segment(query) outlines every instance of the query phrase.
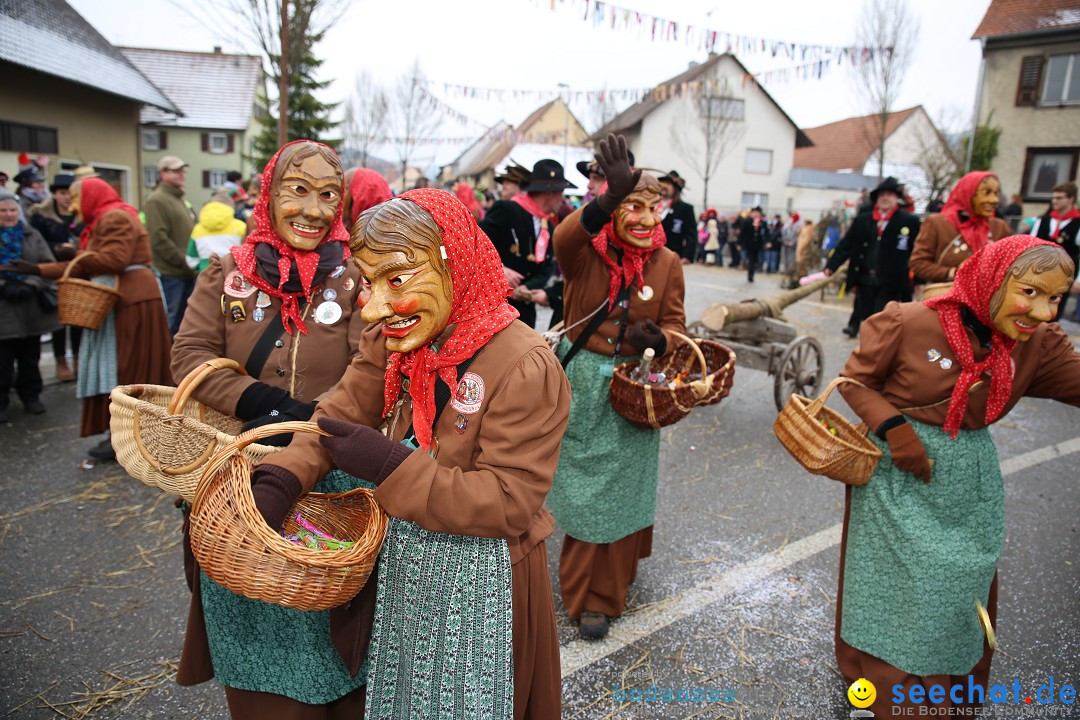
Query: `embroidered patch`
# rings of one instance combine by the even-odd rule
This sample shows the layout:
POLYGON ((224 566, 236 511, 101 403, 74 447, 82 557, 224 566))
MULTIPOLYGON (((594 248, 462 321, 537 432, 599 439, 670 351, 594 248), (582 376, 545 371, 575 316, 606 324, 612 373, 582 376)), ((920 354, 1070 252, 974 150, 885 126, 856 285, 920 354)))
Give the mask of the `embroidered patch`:
POLYGON ((451 401, 451 406, 460 413, 464 415, 470 415, 478 412, 484 399, 485 387, 483 379, 474 372, 466 372, 459 381, 455 395, 451 401))
POLYGON ((223 285, 223 292, 231 297, 240 298, 247 298, 256 292, 256 288, 250 283, 246 279, 238 270, 233 270, 226 275, 223 285))

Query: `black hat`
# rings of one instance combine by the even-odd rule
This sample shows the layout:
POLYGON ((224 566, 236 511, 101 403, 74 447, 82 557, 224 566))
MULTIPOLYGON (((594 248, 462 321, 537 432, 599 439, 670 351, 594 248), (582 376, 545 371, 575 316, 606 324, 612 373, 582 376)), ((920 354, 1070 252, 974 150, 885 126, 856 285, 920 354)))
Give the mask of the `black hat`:
POLYGON ((661 182, 669 182, 675 186, 677 190, 681 192, 685 187, 685 181, 676 170, 673 170, 658 179, 661 182))
POLYGON ((68 189, 75 181, 74 175, 66 174, 58 174, 53 178, 53 182, 49 187, 49 192, 54 193, 59 189, 68 189))
POLYGON ((45 178, 38 172, 37 168, 32 166, 21 171, 13 178, 15 182, 22 186, 26 186, 36 182, 44 182, 45 178))
MULTIPOLYGON (((593 172, 603 177, 604 173, 595 160, 591 161, 580 161, 576 164, 576 168, 580 174, 588 179, 593 172)), ((631 167, 635 166, 635 155, 629 150, 627 150, 628 161, 631 167)))
POLYGON ((516 164, 512 164, 507 166, 506 170, 501 174, 495 176, 495 181, 500 183, 508 181, 519 185, 523 185, 529 182, 530 177, 530 173, 528 169, 522 166, 516 164))
POLYGON ((901 186, 895 177, 889 176, 870 193, 870 198, 875 204, 878 196, 881 192, 890 192, 902 198, 901 186))
POLYGON ((549 159, 538 160, 529 176, 528 184, 521 189, 526 192, 560 192, 567 188, 577 188, 565 179, 563 166, 555 160, 549 159))

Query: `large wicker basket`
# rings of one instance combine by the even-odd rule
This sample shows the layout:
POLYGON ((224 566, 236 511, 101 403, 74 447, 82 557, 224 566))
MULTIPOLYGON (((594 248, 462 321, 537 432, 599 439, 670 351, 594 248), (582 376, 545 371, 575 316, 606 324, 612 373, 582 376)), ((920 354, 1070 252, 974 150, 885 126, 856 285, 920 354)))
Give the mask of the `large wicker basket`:
POLYGON ((828 397, 837 386, 846 382, 859 383, 852 378, 836 377, 814 401, 793 393, 773 424, 774 433, 793 458, 810 473, 821 475, 852 485, 863 485, 867 483, 883 454, 868 438, 865 424, 854 426, 839 413, 825 406, 828 397), (836 432, 830 432, 830 425, 836 432))
POLYGON ((283 432, 311 432, 326 435, 315 423, 288 422, 260 427, 241 434, 211 460, 201 480, 191 514, 191 546, 200 566, 216 583, 247 597, 300 610, 325 610, 350 601, 367 581, 382 545, 388 522, 385 512, 374 502, 372 490, 361 488, 338 494, 307 493, 289 511, 284 530, 288 533, 296 532, 295 514, 334 537, 355 543, 343 550, 316 550, 294 544, 267 526, 254 501, 251 489, 252 463, 242 451, 251 441, 283 432))
POLYGON ((675 423, 687 416, 694 407, 718 403, 728 395, 732 386, 735 367, 735 353, 724 345, 710 340, 695 340, 678 333, 671 333, 682 342, 658 364, 654 360, 654 367, 671 377, 679 371, 691 369, 696 363, 703 378, 672 388, 639 383, 630 378, 639 361, 624 362, 614 368, 609 395, 613 408, 630 423, 642 429, 658 429, 675 423))
MULTIPOLYGON (((200 476, 210 458, 231 442, 242 427, 241 421, 190 399, 192 393, 207 376, 222 369, 245 373, 240 364, 226 357, 204 362, 187 375, 177 388, 147 384, 119 386, 112 390, 110 404, 112 441, 119 463, 130 475, 146 484, 181 496, 189 502, 193 501, 200 476)), ((280 448, 256 444, 245 446, 244 452, 252 461, 257 462, 280 448)))
POLYGON ((93 253, 82 253, 69 262, 62 276, 57 282, 58 309, 59 323, 66 325, 71 325, 96 330, 100 328, 106 317, 122 295, 117 288, 119 276, 114 276, 114 288, 105 285, 78 278, 71 278, 70 274, 80 260, 93 253))

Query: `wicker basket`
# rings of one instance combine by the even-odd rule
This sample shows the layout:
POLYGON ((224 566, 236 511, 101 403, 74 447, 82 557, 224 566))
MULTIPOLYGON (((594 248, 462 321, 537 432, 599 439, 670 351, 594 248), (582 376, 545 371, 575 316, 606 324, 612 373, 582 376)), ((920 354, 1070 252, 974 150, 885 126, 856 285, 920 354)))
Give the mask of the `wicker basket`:
POLYGON ((836 387, 845 382, 859 383, 851 378, 837 377, 829 384, 821 395, 812 401, 805 397, 793 393, 773 425, 774 432, 782 444, 797 462, 811 473, 824 476, 849 484, 859 486, 867 483, 883 454, 868 438, 865 424, 854 426, 839 413, 825 406, 825 402, 836 387), (837 432, 832 434, 822 420, 830 422, 837 432))
POLYGON ((57 282, 59 323, 66 325, 72 325, 97 331, 122 295, 117 288, 119 276, 114 276, 114 288, 82 279, 69 277, 72 271, 81 259, 92 253, 82 253, 69 262, 61 278, 57 282))
POLYGON ((701 370, 702 379, 671 388, 638 383, 630 377, 640 361, 628 361, 615 367, 610 387, 610 401, 614 409, 631 424, 643 429, 658 429, 675 423, 687 416, 694 407, 718 403, 728 395, 732 386, 735 367, 735 353, 724 345, 710 340, 695 340, 681 334, 672 332, 682 342, 657 365, 655 359, 653 367, 670 376, 681 370, 691 369, 696 361, 701 370))
MULTIPOLYGON (((207 462, 239 433, 243 422, 190 399, 192 393, 204 379, 217 370, 226 369, 244 373, 243 367, 231 359, 220 358, 203 363, 186 376, 177 388, 147 384, 119 386, 112 390, 110 408, 112 441, 119 463, 130 475, 146 484, 181 496, 189 502, 193 501, 200 476, 207 462)), ((244 452, 254 463, 281 448, 254 444, 245 447, 244 452)))
POLYGON ((291 508, 284 528, 286 533, 296 532, 295 516, 298 511, 305 520, 338 539, 356 543, 344 550, 316 550, 293 544, 267 526, 256 507, 251 489, 252 462, 240 451, 254 440, 283 432, 311 432, 328 435, 314 423, 290 422, 260 427, 241 434, 211 460, 201 480, 191 514, 191 545, 198 563, 211 579, 232 591, 257 600, 300 610, 325 610, 350 601, 363 586, 371 572, 385 536, 389 518, 375 502, 371 490, 361 488, 338 494, 308 493, 291 508))

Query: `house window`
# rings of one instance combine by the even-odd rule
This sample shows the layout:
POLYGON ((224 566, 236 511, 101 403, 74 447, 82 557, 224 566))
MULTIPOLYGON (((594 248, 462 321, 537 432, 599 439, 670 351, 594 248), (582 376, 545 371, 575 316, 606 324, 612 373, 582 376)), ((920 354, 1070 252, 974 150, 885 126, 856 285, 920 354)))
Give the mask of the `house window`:
POLYGON ((755 149, 747 148, 746 153, 744 171, 748 173, 763 174, 771 174, 772 155, 772 151, 764 149, 755 149))
POLYGON ((1050 147, 1036 148, 1028 147, 1026 153, 1022 189, 1023 199, 1028 202, 1047 202, 1051 199, 1053 187, 1076 177, 1080 155, 1080 147, 1050 147))
POLYGON ((160 133, 156 130, 142 130, 142 146, 144 151, 157 151, 161 150, 160 139, 160 133))
POLYGON ((203 172, 203 186, 206 188, 219 188, 223 186, 227 179, 227 170, 221 169, 212 169, 203 172))
POLYGON ((57 130, 53 128, 4 121, 0 121, 0 150, 4 151, 52 154, 58 153, 58 139, 57 130))
POLYGON ((738 120, 742 120, 744 116, 744 100, 735 98, 727 97, 703 96, 698 99, 700 113, 705 117, 738 120))
POLYGON ((152 188, 157 184, 159 177, 159 173, 157 167, 154 165, 147 165, 143 167, 143 178, 144 186, 148 188, 152 188))
POLYGON ((207 134, 207 151, 213 154, 225 154, 228 150, 228 133, 211 132, 207 134))
POLYGON ((1054 55, 1049 57, 1044 88, 1039 103, 1045 105, 1054 105, 1064 103, 1080 102, 1080 52, 1068 55, 1054 55))
POLYGON ((742 191, 741 208, 748 209, 759 206, 764 209, 768 208, 768 193, 762 193, 742 191))

